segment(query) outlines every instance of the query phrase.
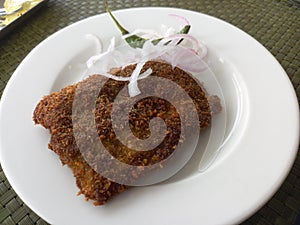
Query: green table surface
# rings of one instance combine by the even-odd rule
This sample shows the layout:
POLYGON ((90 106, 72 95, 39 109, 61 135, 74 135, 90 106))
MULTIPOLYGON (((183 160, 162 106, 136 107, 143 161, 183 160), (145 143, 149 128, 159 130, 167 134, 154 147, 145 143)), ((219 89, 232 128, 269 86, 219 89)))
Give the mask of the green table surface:
MULTIPOLYGON (((205 13, 224 20, 236 26, 245 31, 261 43, 276 57, 287 73, 295 89, 299 101, 300 93, 300 4, 290 0, 229 0, 225 1, 217 0, 118 0, 108 1, 112 10, 135 7, 160 6, 182 8, 205 13)), ((104 7, 96 0, 50 0, 47 4, 20 25, 0 42, 0 97, 13 72, 28 53, 38 44, 51 34, 79 20, 104 12, 104 7)), ((264 225, 279 225, 300 224, 299 216, 300 206, 300 154, 298 153, 296 160, 286 180, 274 196, 266 204, 247 220, 241 224, 245 225, 255 224, 264 225)), ((0 224, 18 224, 22 225, 39 224, 46 224, 43 220, 26 206, 13 190, 0 166, 0 224)))

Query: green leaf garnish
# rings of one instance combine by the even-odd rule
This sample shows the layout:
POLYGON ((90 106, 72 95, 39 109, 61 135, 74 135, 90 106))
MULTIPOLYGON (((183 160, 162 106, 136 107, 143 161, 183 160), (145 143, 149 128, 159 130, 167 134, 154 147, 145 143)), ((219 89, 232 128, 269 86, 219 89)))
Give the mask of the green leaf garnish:
MULTIPOLYGON (((137 35, 132 35, 130 36, 125 38, 125 41, 133 48, 143 48, 144 43, 148 40, 137 35)), ((106 0, 104 0, 105 9, 109 14, 122 34, 123 35, 129 34, 129 31, 124 28, 118 21, 114 16, 111 11, 106 0)), ((177 33, 182 34, 187 34, 189 31, 191 26, 190 25, 186 25, 177 33)), ((151 41, 155 45, 159 43, 163 38, 159 38, 151 41)), ((183 41, 183 37, 177 44, 177 45, 181 43, 183 41)), ((170 42, 165 43, 165 45, 167 45, 172 41, 168 41, 170 42)))

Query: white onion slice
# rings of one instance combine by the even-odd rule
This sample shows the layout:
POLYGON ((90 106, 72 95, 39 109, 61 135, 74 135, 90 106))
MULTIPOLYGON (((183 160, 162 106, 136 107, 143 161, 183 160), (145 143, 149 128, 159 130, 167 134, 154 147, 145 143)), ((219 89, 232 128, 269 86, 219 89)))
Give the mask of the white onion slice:
MULTIPOLYGON (((104 52, 97 55, 92 56, 87 62, 87 64, 86 62, 88 68, 90 68, 93 64, 94 66, 94 63, 111 52, 115 49, 115 37, 112 37, 110 41, 110 45, 108 47, 107 51, 104 52)), ((101 49, 102 51, 102 46, 101 49)))
POLYGON ((174 57, 174 61, 176 64, 176 66, 185 71, 187 71, 191 73, 200 73, 204 71, 207 67, 203 62, 201 58, 193 51, 190 49, 183 49, 174 57))
POLYGON ((176 14, 168 14, 168 16, 177 18, 178 19, 179 19, 184 22, 185 25, 190 25, 189 21, 184 17, 176 14))
POLYGON ((168 27, 165 25, 161 25, 161 29, 162 35, 159 37, 167 37, 175 34, 178 32, 172 27, 168 27))
POLYGON ((199 50, 198 54, 201 59, 203 59, 207 56, 208 52, 208 50, 205 44, 203 44, 200 40, 198 43, 200 48, 200 52, 199 50))
POLYGON ((191 42, 193 46, 192 48, 196 51, 198 52, 200 49, 199 41, 194 37, 192 35, 186 34, 174 34, 176 35, 172 35, 163 39, 161 42, 168 43, 170 41, 172 42, 169 44, 177 45, 178 41, 181 39, 183 39, 191 42))
POLYGON ((97 38, 99 37, 93 34, 87 34, 85 35, 86 39, 90 40, 94 42, 96 47, 96 51, 100 53, 104 50, 101 49, 103 49, 103 45, 100 38, 97 38))
POLYGON ((141 92, 138 87, 137 81, 138 79, 138 77, 145 63, 146 62, 141 62, 137 64, 135 69, 132 73, 130 77, 128 86, 129 96, 132 97, 139 95, 141 92))

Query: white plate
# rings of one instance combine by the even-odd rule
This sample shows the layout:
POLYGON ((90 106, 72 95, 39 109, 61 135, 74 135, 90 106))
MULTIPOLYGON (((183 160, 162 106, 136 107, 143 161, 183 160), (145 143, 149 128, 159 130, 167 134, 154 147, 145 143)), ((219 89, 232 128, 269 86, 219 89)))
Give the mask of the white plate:
POLYGON ((47 148, 49 133, 44 128, 33 125, 32 114, 35 106, 42 96, 79 80, 80 69, 73 66, 95 53, 93 49, 93 43, 85 39, 85 34, 92 33, 108 41, 110 37, 120 34, 107 14, 98 15, 76 23, 52 35, 36 47, 19 66, 8 83, 2 97, 0 116, 0 156, 3 169, 12 186, 20 197, 38 214, 48 222, 54 224, 140 224, 206 224, 236 224, 251 215, 273 195, 289 172, 297 151, 299 134, 299 118, 298 105, 293 88, 285 72, 272 55, 260 44, 246 33, 223 21, 203 14, 174 8, 138 8, 118 11, 114 13, 128 29, 143 28, 158 29, 162 21, 172 26, 177 24, 166 15, 172 13, 179 14, 188 18, 192 25, 192 33, 205 42, 209 49, 209 59, 222 86, 228 110, 227 131, 227 140, 216 162, 205 173, 197 173, 195 166, 196 155, 184 170, 170 180, 161 184, 145 187, 134 188, 116 197, 103 207, 94 207, 91 202, 85 202, 83 196, 76 196, 77 190, 72 174, 67 167, 62 167, 58 157, 47 148))

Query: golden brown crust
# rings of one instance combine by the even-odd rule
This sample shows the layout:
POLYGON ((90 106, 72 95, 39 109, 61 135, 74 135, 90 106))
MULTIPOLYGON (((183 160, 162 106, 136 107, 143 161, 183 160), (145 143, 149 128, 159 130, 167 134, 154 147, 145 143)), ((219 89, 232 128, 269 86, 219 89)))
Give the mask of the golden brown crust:
MULTIPOLYGON (((49 148, 58 154, 63 164, 67 164, 71 169, 76 179, 76 183, 80 190, 79 194, 84 194, 87 200, 92 199, 95 205, 103 205, 110 197, 127 189, 128 186, 116 183, 96 173, 84 159, 79 150, 73 134, 72 115, 72 106, 76 89, 79 84, 84 84, 86 89, 93 88, 99 79, 100 75, 94 75, 79 83, 65 87, 61 91, 52 93, 41 100, 36 107, 33 117, 34 122, 43 126, 50 130, 51 138, 49 148)), ((180 132, 180 118, 177 111, 171 104, 164 100, 159 98, 153 97, 146 98, 134 105, 130 113, 129 118, 130 127, 139 138, 146 138, 149 134, 149 122, 152 117, 160 117, 165 121, 168 130, 164 142, 153 150, 145 152, 135 152, 120 143, 116 137, 111 125, 111 118, 110 118, 112 103, 115 97, 126 83, 109 79, 105 84, 98 97, 96 102, 95 115, 99 136, 103 143, 114 156, 121 161, 134 165, 140 166, 151 165, 169 156, 173 151, 179 140, 180 132)), ((200 129, 203 129, 210 125, 211 117, 210 107, 204 90, 191 76, 178 68, 172 69, 171 65, 161 62, 150 61, 145 64, 143 71, 150 67, 153 71, 152 76, 156 76, 166 78, 173 81, 183 88, 189 95, 192 98, 198 112, 200 129)), ((130 76, 135 66, 134 65, 126 67, 123 71, 117 70, 117 76, 130 76)), ((83 99, 83 106, 87 103, 83 99)), ((181 105, 185 108, 185 102, 181 105)))

